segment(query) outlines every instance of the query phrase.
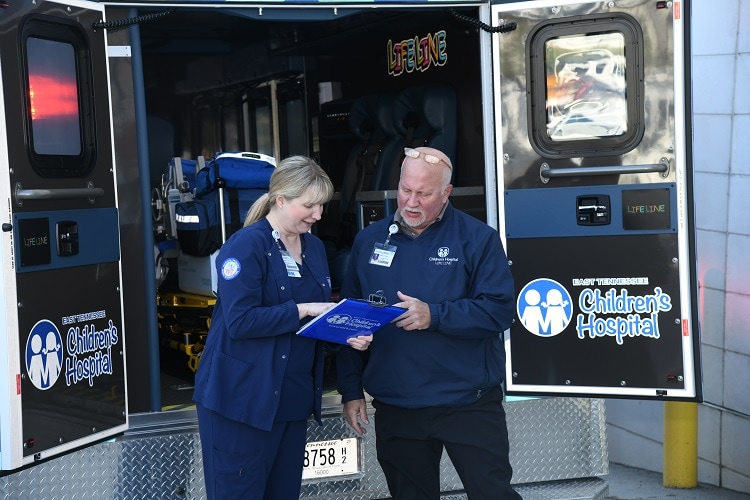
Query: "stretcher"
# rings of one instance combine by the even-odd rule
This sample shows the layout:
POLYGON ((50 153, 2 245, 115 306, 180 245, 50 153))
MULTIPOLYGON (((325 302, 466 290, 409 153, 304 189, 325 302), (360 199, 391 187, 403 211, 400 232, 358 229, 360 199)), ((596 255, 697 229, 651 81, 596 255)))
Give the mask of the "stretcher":
POLYGON ((184 353, 187 357, 187 366, 193 373, 197 370, 210 326, 212 313, 216 302, 216 298, 177 291, 164 293, 157 295, 158 325, 160 340, 160 344, 164 347, 184 353))

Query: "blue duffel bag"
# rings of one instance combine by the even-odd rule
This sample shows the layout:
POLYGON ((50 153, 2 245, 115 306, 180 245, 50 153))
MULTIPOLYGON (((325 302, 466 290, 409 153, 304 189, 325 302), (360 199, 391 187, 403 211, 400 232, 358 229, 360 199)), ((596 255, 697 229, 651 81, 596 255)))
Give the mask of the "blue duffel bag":
POLYGON ((218 192, 213 192, 201 197, 196 197, 193 201, 180 202, 175 205, 175 217, 177 237, 182 251, 187 254, 197 257, 208 256, 220 247, 222 243, 218 192))
POLYGON ((196 174, 195 200, 180 202, 175 205, 176 230, 181 249, 186 254, 197 257, 209 256, 224 243, 224 233, 227 237, 242 227, 247 212, 253 203, 268 190, 271 176, 275 168, 275 159, 258 153, 221 153, 196 174), (220 198, 224 200, 224 231, 222 234, 220 207, 220 198))
POLYGON ((260 153, 242 152, 229 152, 227 153, 220 153, 198 172, 196 178, 196 192, 198 196, 208 193, 220 187, 238 189, 259 189, 268 190, 271 176, 274 171, 276 163, 274 158, 260 153))

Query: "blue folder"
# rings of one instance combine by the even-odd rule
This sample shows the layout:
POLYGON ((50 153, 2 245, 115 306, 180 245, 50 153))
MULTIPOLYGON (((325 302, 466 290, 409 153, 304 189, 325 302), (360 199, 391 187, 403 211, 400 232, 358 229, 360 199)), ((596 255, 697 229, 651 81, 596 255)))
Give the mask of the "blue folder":
POLYGON ((337 305, 325 313, 316 317, 297 331, 298 335, 341 344, 347 344, 347 339, 361 335, 369 335, 380 329, 405 312, 404 308, 386 305, 376 305, 367 301, 352 299, 342 299, 337 305))

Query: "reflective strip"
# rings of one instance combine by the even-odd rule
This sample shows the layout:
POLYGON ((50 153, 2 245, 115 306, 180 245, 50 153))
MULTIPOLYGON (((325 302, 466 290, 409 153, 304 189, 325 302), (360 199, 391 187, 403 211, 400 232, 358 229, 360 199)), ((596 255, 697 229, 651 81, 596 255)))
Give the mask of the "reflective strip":
POLYGON ((176 221, 178 222, 196 224, 200 222, 199 216, 195 215, 176 215, 176 221))

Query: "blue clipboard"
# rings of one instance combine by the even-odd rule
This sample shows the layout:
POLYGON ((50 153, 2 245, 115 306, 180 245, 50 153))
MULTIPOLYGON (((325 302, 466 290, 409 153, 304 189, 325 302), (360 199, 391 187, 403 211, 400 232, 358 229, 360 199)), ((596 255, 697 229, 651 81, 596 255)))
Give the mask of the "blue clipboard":
POLYGON ((331 309, 325 313, 316 317, 297 331, 298 335, 341 344, 347 344, 347 339, 361 335, 369 335, 380 329, 405 312, 408 309, 363 300, 351 299, 342 299, 331 309))

